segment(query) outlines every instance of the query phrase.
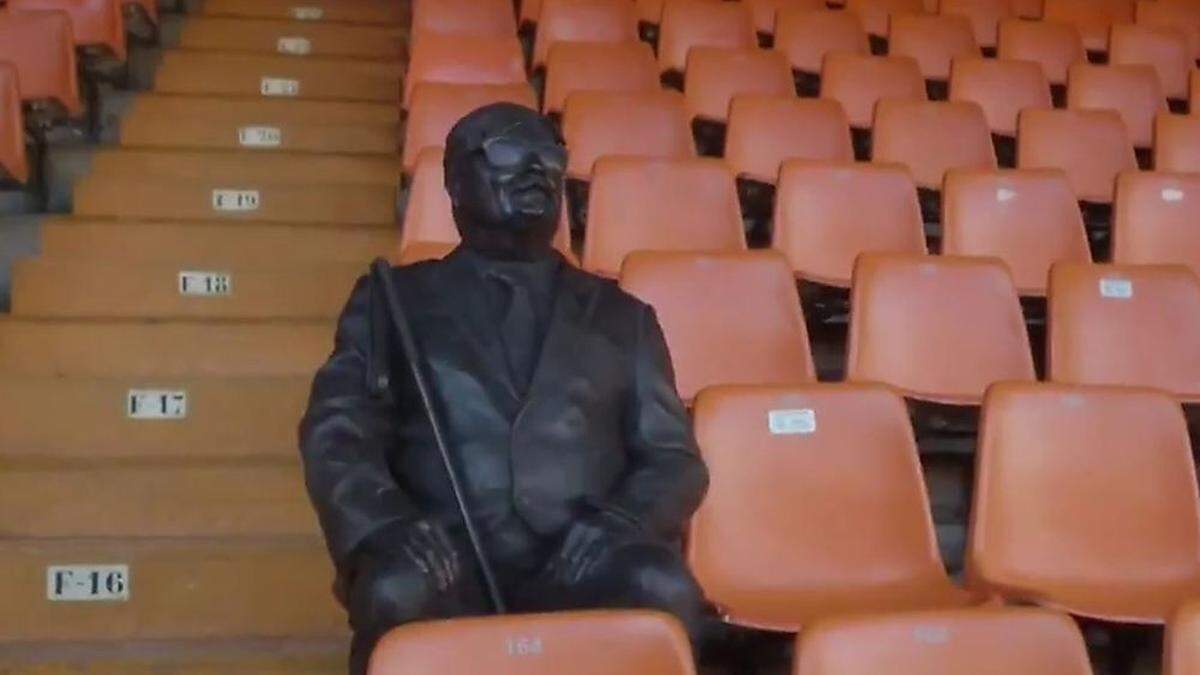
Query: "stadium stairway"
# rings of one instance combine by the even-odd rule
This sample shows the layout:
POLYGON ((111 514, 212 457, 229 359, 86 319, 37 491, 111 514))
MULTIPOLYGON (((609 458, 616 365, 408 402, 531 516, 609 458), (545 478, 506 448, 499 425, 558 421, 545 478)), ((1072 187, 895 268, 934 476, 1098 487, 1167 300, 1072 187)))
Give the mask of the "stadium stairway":
POLYGON ((294 440, 312 372, 330 350, 334 319, 369 258, 392 253, 400 168, 398 95, 405 54, 406 5, 389 0, 206 0, 183 19, 164 50, 152 90, 136 95, 119 121, 118 142, 89 150, 59 201, 66 213, 37 219, 38 253, 13 264, 11 314, 0 315, 0 598, 0 675, 151 675, 320 675, 344 672, 349 629, 331 593, 332 571, 304 486, 294 440))

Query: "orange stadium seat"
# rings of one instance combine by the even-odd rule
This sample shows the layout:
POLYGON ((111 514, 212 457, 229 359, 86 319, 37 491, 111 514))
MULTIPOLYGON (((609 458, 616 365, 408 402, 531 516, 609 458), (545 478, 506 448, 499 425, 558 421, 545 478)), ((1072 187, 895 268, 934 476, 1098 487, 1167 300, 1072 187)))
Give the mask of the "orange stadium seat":
POLYGON ((627 255, 636 251, 696 251, 745 250, 746 244, 733 176, 720 160, 707 158, 671 159, 620 156, 611 156, 597 160, 589 195, 588 228, 583 248, 582 265, 586 270, 616 279, 627 255))
POLYGON ((729 124, 724 159, 737 177, 775 185, 782 162, 789 159, 853 161, 853 151, 848 121, 840 105, 835 101, 820 99, 802 99, 790 96, 750 95, 735 96, 730 106, 729 124))
POLYGON ((1152 66, 1157 73, 1163 90, 1168 98, 1182 100, 1188 99, 1189 73, 1195 66, 1195 60, 1185 32, 1172 28, 1150 27, 1143 25, 1119 25, 1112 28, 1109 61, 1115 65, 1129 65, 1142 64, 1152 66))
POLYGON ((956 58, 982 56, 981 50, 976 41, 971 23, 966 17, 954 15, 899 15, 892 18, 888 52, 890 56, 910 56, 916 60, 923 76, 928 80, 944 82, 950 78, 951 61, 956 58))
POLYGON ((1107 52, 1110 30, 1113 25, 1133 23, 1135 0, 1044 0, 1044 20, 1049 21, 1068 23, 1078 27, 1085 47, 1089 52, 1107 52))
POLYGON ((411 34, 415 35, 431 33, 504 37, 516 35, 517 27, 511 2, 507 0, 414 0, 412 4, 411 34))
POLYGON ((1053 106, 1049 83, 1039 65, 1034 62, 976 58, 955 59, 951 73, 949 97, 951 101, 971 101, 981 106, 992 134, 1015 138, 1017 133, 1019 111, 1030 108, 1049 109, 1053 106))
POLYGON ((853 613, 963 607, 974 599, 948 579, 939 553, 913 432, 903 399, 881 384, 839 384, 719 386, 701 391, 693 413, 696 436, 711 478, 707 497, 692 519, 688 540, 688 562, 709 599, 729 623, 768 630, 798 632, 825 617, 853 613))
POLYGON ((1084 222, 1071 187, 1063 173, 1054 169, 993 171, 983 170, 958 170, 947 173, 943 195, 943 235, 941 252, 946 255, 995 257, 1003 260, 1010 269, 1019 294, 1023 296, 1045 297, 1050 267, 1058 261, 1091 262, 1084 222))
POLYGON ((923 0, 846 0, 845 9, 858 15, 869 35, 877 39, 886 39, 889 33, 890 23, 893 16, 908 14, 923 14, 926 10, 923 0))
POLYGON ((750 10, 739 2, 710 2, 691 0, 667 0, 664 6, 658 48, 659 70, 665 75, 684 73, 689 51, 696 46, 719 47, 734 49, 750 49, 758 46, 750 10))
POLYGON ((458 84, 514 84, 526 82, 524 62, 520 44, 514 36, 468 36, 432 34, 414 36, 412 52, 404 85, 404 107, 410 106, 414 85, 425 82, 438 82, 458 84))
POLYGON ((1086 647, 1079 628, 1068 616, 1027 608, 989 608, 948 611, 937 611, 844 618, 819 623, 799 638, 794 675, 873 675, 884 672, 900 675, 954 675, 960 673, 1022 673, 1028 675, 1093 675, 1086 647))
POLYGON ((1063 263, 1053 267, 1049 289, 1048 380, 1067 383, 1143 386, 1159 388, 1190 402, 1200 401, 1200 359, 1196 359, 1196 346, 1200 340, 1200 280, 1186 267, 1178 265, 1083 265, 1063 263))
POLYGON ((1104 204, 1112 203, 1117 174, 1126 170, 1136 170, 1138 165, 1128 132, 1119 114, 1111 110, 1034 110, 1023 111, 1020 116, 1018 139, 1018 168, 1058 168, 1066 173, 1077 198, 1082 201, 1104 204))
POLYGON ((1075 110, 1114 110, 1119 113, 1129 132, 1131 142, 1138 148, 1150 148, 1153 144, 1153 131, 1155 115, 1167 111, 1167 102, 1154 67, 1145 65, 1106 65, 1076 64, 1070 68, 1068 91, 1068 108, 1075 110))
POLYGON ((786 255, 797 276, 806 281, 843 288, 850 288, 855 259, 863 252, 904 252, 920 254, 927 252, 915 185, 907 168, 897 165, 795 160, 783 163, 775 203, 773 247, 786 255))
POLYGON ((500 616, 414 623, 395 629, 383 637, 371 657, 369 675, 401 675, 414 672, 454 675, 487 672, 497 675, 556 675, 583 670, 600 673, 654 673, 658 675, 695 675, 695 665, 686 633, 674 618, 658 612, 613 610, 500 616))
POLYGON ((628 0, 546 0, 538 23, 534 45, 532 66, 535 70, 545 67, 551 50, 555 44, 569 42, 608 43, 636 43, 638 39, 637 19, 634 5, 628 0))
POLYGON ((1186 116, 1163 113, 1158 116, 1155 122, 1154 145, 1154 168, 1158 171, 1189 172, 1200 172, 1200 116, 1186 116))
POLYGON ((771 36, 775 34, 779 14, 785 11, 790 12, 809 12, 826 10, 827 6, 825 0, 745 0, 751 11, 756 32, 761 36, 771 36))
POLYGON ((1187 37, 1193 59, 1200 59, 1200 5, 1193 3, 1177 1, 1160 2, 1159 0, 1138 0, 1136 10, 1136 21, 1138 25, 1181 30, 1187 37))
POLYGON ((1041 65, 1049 82, 1054 85, 1066 85, 1069 66, 1086 61, 1086 54, 1079 30, 1074 25, 1044 21, 1004 20, 1000 23, 997 57, 1004 60, 1034 61, 1041 65))
POLYGON ((26 152, 25 135, 17 70, 11 64, 0 62, 0 178, 6 176, 23 184, 29 177, 29 169, 26 152))
POLYGON ((405 129, 403 160, 404 169, 407 174, 414 169, 418 154, 427 147, 442 147, 451 128, 464 115, 482 106, 497 102, 510 102, 536 108, 536 98, 532 89, 526 84, 494 85, 473 85, 438 83, 424 83, 415 87, 405 129))
POLYGON ((1188 173, 1125 172, 1118 179, 1116 200, 1114 207, 1113 262, 1120 264, 1184 264, 1200 275, 1200 174, 1188 173))
POLYGON ((1200 116, 1200 71, 1192 71, 1190 78, 1190 95, 1191 107, 1190 111, 1193 116, 1200 116))
POLYGON ((951 405, 979 405, 988 386, 998 381, 1035 379, 1032 357, 1018 295, 1010 273, 1000 260, 904 254, 868 254, 859 257, 854 270, 846 380, 890 384, 909 398, 951 405))
POLYGON ((953 168, 975 168, 996 169, 997 163, 986 119, 980 106, 971 102, 938 102, 883 100, 877 103, 872 161, 904 164, 910 168, 918 188, 940 191, 944 174, 953 168))
POLYGON ((971 23, 977 44, 982 48, 993 49, 997 46, 999 23, 1003 20, 1017 17, 1017 10, 1012 0, 941 0, 939 12, 944 15, 958 15, 966 17, 971 23))
POLYGON ((558 43, 550 49, 547 64, 543 112, 559 116, 570 93, 582 91, 621 92, 652 92, 660 89, 657 65, 652 48, 643 42, 599 43, 558 43))
POLYGON ((206 0, 202 9, 206 15, 223 15, 241 17, 283 19, 298 21, 317 21, 371 24, 397 25, 408 19, 408 6, 379 0, 304 0, 304 5, 296 5, 294 0, 256 0, 249 2, 242 0, 206 0))
POLYGON ((821 97, 838 101, 844 108, 851 126, 860 129, 872 128, 876 102, 884 98, 923 101, 927 99, 926 88, 917 62, 909 57, 884 57, 839 53, 830 53, 825 59, 822 71, 821 97))
POLYGON ((1011 601, 1039 604, 1086 617, 1118 622, 1161 624, 1184 598, 1193 597, 1200 588, 1200 531, 1195 470, 1184 416, 1179 404, 1163 391, 1118 387, 1089 387, 1054 384, 1007 383, 994 387, 987 396, 979 439, 977 482, 968 555, 968 584, 1011 601))
POLYGON ((0 59, 16 66, 20 83, 22 101, 37 103, 50 101, 62 106, 67 114, 74 117, 83 113, 84 107, 79 92, 73 34, 70 17, 64 12, 34 12, 24 13, 2 12, 0 16, 0 59))
POLYGON ((62 11, 67 13, 71 19, 75 44, 81 47, 95 47, 100 48, 121 61, 125 60, 127 52, 124 21, 120 3, 110 0, 9 0, 8 5, 9 11, 20 13, 30 11, 62 11))
POLYGON ((729 49, 706 47, 694 47, 688 53, 684 91, 689 113, 693 120, 728 123, 731 99, 740 94, 763 94, 779 96, 795 95, 794 85, 789 66, 784 56, 774 51, 755 49, 729 49))
POLYGON ((702 388, 719 384, 794 384, 816 380, 806 327, 795 282, 784 257, 770 250, 720 253, 658 252, 636 252, 627 257, 620 273, 620 287, 653 306, 663 329, 677 378, 677 388, 683 400, 690 402, 702 388))
MULTIPOLYGON (((407 37, 386 26, 316 22, 251 20, 229 17, 189 16, 179 36, 179 46, 188 49, 231 51, 252 51, 260 54, 275 53, 321 57, 337 57, 363 59, 399 60, 406 51, 407 37)), ((430 28, 429 32, 439 32, 430 28)))
POLYGON ((1019 18, 1039 20, 1043 17, 1044 4, 1044 0, 1011 0, 1016 14, 1019 18))
POLYGON ((870 53, 869 39, 857 15, 850 12, 830 10, 811 11, 799 9, 784 9, 779 12, 774 40, 774 49, 784 54, 791 65, 801 93, 807 96, 816 96, 820 89, 820 75, 826 54, 837 51, 865 55, 870 53))
POLYGON ((563 115, 563 133, 569 152, 567 176, 577 180, 589 180, 595 160, 605 155, 631 155, 655 157, 695 157, 695 149, 687 119, 684 95, 669 91, 635 92, 601 92, 585 91, 571 94, 568 98, 563 115))
POLYGON ((1200 671, 1200 640, 1196 640, 1200 633, 1200 603, 1190 600, 1179 608, 1169 620, 1164 638, 1163 675, 1194 675, 1200 671))

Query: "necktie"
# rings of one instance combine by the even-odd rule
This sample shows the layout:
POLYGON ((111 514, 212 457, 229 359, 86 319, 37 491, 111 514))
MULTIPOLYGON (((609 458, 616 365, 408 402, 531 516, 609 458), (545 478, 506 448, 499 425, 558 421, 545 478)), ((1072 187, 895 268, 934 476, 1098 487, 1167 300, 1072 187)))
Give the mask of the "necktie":
POLYGON ((508 302, 500 323, 500 334, 512 378, 518 389, 523 393, 527 389, 535 366, 534 359, 537 352, 536 338, 536 318, 529 290, 517 280, 505 274, 493 273, 493 276, 507 293, 508 302))

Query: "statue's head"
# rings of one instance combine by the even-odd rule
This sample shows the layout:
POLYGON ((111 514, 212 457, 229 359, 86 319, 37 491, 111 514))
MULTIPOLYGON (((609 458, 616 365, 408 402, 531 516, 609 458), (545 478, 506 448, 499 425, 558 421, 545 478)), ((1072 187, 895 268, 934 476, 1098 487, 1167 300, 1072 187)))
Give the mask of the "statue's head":
POLYGON ((511 103, 496 103, 475 110, 457 122, 447 137, 444 156, 445 184, 451 200, 454 219, 465 246, 491 257, 510 259, 535 259, 550 252, 562 207, 563 179, 566 161, 566 151, 549 120, 531 109, 511 103))

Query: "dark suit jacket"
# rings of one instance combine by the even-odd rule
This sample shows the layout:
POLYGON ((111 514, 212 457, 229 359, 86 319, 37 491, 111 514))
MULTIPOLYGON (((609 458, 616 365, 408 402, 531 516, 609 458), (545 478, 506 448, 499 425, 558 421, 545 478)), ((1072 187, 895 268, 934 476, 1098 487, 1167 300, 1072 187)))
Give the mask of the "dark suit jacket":
MULTIPOLYGON (((557 537, 584 508, 606 509, 639 522, 652 537, 675 538, 707 489, 708 474, 699 456, 686 411, 677 394, 668 352, 653 309, 606 281, 563 263, 540 359, 525 398, 513 387, 495 326, 480 325, 482 295, 474 271, 458 252, 443 259, 391 270, 420 349, 452 454, 456 457, 472 514, 485 536, 518 520, 538 537, 557 537)), ((380 294, 365 277, 357 284, 339 321, 334 352, 317 374, 299 436, 307 483, 333 558, 343 573, 366 538, 419 513, 449 524, 462 523, 411 375, 381 307, 380 294)))

